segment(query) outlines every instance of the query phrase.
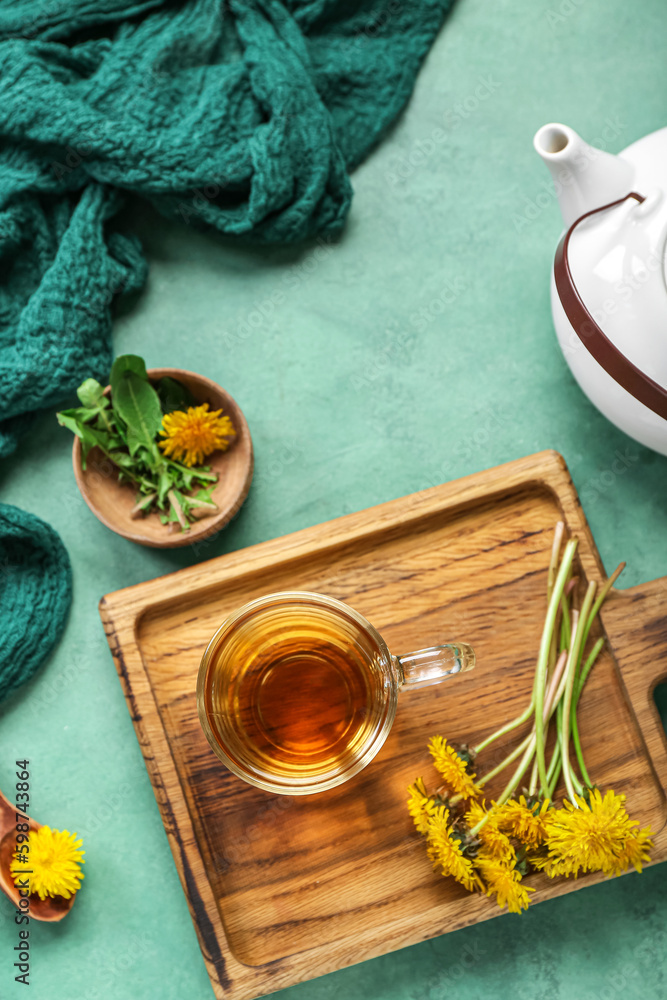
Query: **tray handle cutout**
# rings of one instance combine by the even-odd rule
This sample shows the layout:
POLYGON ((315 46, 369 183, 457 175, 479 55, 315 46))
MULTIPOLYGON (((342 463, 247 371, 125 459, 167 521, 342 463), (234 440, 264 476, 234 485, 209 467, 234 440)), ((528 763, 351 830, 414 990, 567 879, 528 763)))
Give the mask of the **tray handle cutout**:
POLYGON ((667 576, 626 590, 613 590, 601 613, 602 622, 618 664, 634 715, 643 737, 653 770, 664 795, 667 800, 667 737, 653 696, 656 686, 667 679, 667 576))

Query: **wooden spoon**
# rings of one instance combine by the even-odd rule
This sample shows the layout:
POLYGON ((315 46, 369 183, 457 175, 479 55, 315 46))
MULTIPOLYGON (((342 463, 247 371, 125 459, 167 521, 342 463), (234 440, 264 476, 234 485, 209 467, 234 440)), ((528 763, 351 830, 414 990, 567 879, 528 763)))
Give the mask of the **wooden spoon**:
MULTIPOLYGON (((21 898, 10 873, 10 864, 16 849, 16 808, 0 793, 0 888, 11 901, 18 907, 21 898)), ((59 921, 68 913, 73 904, 76 894, 71 895, 69 900, 59 895, 42 900, 34 893, 29 896, 30 907, 27 911, 30 918, 49 922, 59 921)), ((30 830, 39 830, 42 825, 26 816, 30 830)), ((28 863, 26 869, 31 870, 28 863)))

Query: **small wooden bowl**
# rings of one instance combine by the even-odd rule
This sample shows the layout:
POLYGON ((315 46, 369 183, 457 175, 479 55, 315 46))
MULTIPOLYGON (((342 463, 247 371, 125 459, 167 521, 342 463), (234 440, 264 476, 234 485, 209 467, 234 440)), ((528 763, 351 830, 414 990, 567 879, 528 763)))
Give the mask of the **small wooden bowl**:
MULTIPOLYGON (((147 370, 152 383, 166 376, 176 379, 189 390, 198 405, 208 402, 210 410, 223 410, 231 419, 236 435, 226 452, 214 452, 205 462, 220 476, 211 496, 220 509, 212 515, 200 517, 184 532, 178 524, 163 525, 157 512, 133 518, 129 514, 135 505, 137 492, 131 484, 118 482, 118 469, 96 448, 91 450, 83 470, 80 439, 74 438, 73 464, 76 481, 83 498, 96 517, 111 530, 135 543, 158 548, 183 547, 210 537, 227 525, 241 507, 249 491, 254 465, 253 448, 248 426, 241 410, 232 397, 210 379, 181 369, 161 368, 147 370)), ((104 393, 111 392, 108 385, 104 393)))
MULTIPOLYGON (((20 910, 21 897, 10 872, 10 866, 16 850, 17 814, 14 806, 0 791, 0 889, 14 904, 17 910, 20 910)), ((58 922, 69 912, 74 903, 78 891, 66 899, 62 896, 47 897, 42 901, 36 893, 29 895, 28 918, 48 922, 58 922)), ((43 825, 28 817, 24 817, 31 831, 40 829, 43 825)), ((30 871, 30 865, 26 865, 26 871, 30 871)))

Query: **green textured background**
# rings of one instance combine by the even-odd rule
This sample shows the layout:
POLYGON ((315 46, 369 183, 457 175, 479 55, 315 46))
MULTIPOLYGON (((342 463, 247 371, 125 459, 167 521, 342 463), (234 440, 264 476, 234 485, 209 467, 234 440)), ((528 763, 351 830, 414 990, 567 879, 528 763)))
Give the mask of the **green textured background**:
MULTIPOLYGON (((667 123, 667 11, 662 0, 460 0, 424 66, 408 109, 389 137, 353 176, 356 198, 344 238, 327 252, 242 249, 165 222, 144 208, 127 213, 144 240, 152 268, 147 291, 116 323, 115 350, 142 354, 150 365, 180 366, 210 375, 232 393, 246 413, 256 448, 256 478, 246 508, 204 554, 214 556, 546 448, 556 448, 566 457, 607 569, 626 558, 625 586, 667 574, 667 460, 637 446, 605 421, 579 392, 558 350, 549 317, 548 272, 561 221, 546 170, 532 150, 532 135, 545 121, 564 121, 592 142, 605 133, 612 152, 667 123), (279 289, 284 301, 257 327, 255 311, 279 289), (618 451, 626 457, 627 472, 612 471, 618 451), (428 145, 437 128, 445 140, 428 145)), ((75 828, 86 837, 86 881, 74 911, 60 927, 32 926, 32 991, 35 1000, 210 1000, 212 992, 97 612, 100 595, 196 562, 193 552, 155 552, 119 539, 98 523, 79 498, 71 471, 71 437, 47 414, 0 474, 3 499, 34 511, 57 527, 70 551, 74 568, 74 605, 64 639, 44 670, 0 709, 0 788, 10 791, 15 757, 31 758, 33 815, 57 827, 75 828)), ((319 1000, 340 995, 367 1000, 429 1000, 454 995, 542 1000, 606 1000, 617 997, 657 1000, 667 995, 667 865, 548 901, 520 917, 505 916, 284 991, 284 1000, 319 1000)), ((10 903, 0 900, 0 995, 23 996, 8 967, 15 936, 10 903)))

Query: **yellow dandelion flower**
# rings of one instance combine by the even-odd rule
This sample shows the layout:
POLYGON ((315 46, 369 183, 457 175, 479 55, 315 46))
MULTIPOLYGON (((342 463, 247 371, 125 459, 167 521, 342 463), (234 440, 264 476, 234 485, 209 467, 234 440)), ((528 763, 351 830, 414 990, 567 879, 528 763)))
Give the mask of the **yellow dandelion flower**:
POLYGON ((435 869, 440 869, 443 875, 450 875, 471 892, 475 888, 475 877, 472 864, 468 858, 464 857, 459 842, 452 836, 453 830, 452 826, 448 825, 449 817, 448 810, 442 805, 436 807, 433 815, 429 817, 426 834, 428 846, 428 854, 432 861, 435 869))
POLYGON ((548 874, 568 874, 575 875, 580 871, 613 871, 616 860, 621 856, 627 839, 635 834, 636 821, 630 819, 624 807, 625 795, 617 795, 610 789, 603 798, 598 788, 590 792, 590 804, 575 794, 575 804, 565 800, 563 809, 549 811, 546 818, 548 852, 552 864, 544 867, 548 874))
POLYGON ((650 862, 650 857, 647 849, 654 847, 651 838, 652 830, 647 827, 628 837, 621 852, 614 860, 609 869, 605 869, 606 874, 621 875, 632 865, 641 874, 643 864, 650 862))
POLYGON ((498 808, 497 824, 499 829, 515 837, 528 847, 536 847, 543 843, 547 836, 546 815, 550 805, 549 799, 532 807, 528 806, 525 796, 521 795, 518 801, 510 800, 498 808))
MULTIPOLYGON (((489 815, 484 803, 480 803, 476 801, 471 801, 465 814, 465 820, 467 825, 471 828, 478 824, 489 815)), ((489 818, 486 822, 492 822, 489 818)))
POLYGON ((435 813, 436 806, 432 799, 427 794, 422 777, 418 778, 412 785, 408 786, 409 797, 408 800, 408 809, 416 827, 419 833, 426 834, 428 825, 428 820, 435 813))
POLYGON ((484 820, 484 824, 476 835, 481 842, 483 855, 500 860, 514 856, 514 851, 508 836, 498 827, 496 807, 486 810, 483 805, 471 800, 468 810, 465 815, 466 824, 472 829, 484 820))
POLYGON ((453 747, 449 746, 444 738, 440 736, 431 737, 429 745, 429 750, 432 756, 436 768, 454 792, 468 798, 476 798, 480 793, 480 789, 475 785, 474 780, 475 775, 467 773, 467 763, 458 755, 453 747))
POLYGON ((498 905, 502 908, 506 906, 509 912, 518 913, 528 908, 530 900, 528 894, 535 889, 521 885, 521 875, 515 867, 512 859, 504 862, 496 859, 487 859, 479 856, 475 862, 475 866, 479 871, 486 883, 488 896, 495 895, 498 905))
POLYGON ((206 457, 216 450, 225 451, 229 445, 229 439, 236 434, 229 416, 222 416, 222 410, 209 412, 208 402, 196 407, 190 407, 185 411, 176 411, 163 415, 163 428, 159 433, 166 438, 158 443, 166 456, 182 462, 189 467, 202 463, 206 457))
POLYGON ((61 831, 55 830, 43 825, 40 829, 29 831, 28 852, 29 865, 15 860, 10 863, 10 870, 15 882, 20 878, 28 878, 30 892, 38 894, 41 900, 58 895, 67 899, 80 889, 80 882, 84 877, 79 866, 85 862, 82 856, 85 852, 80 849, 82 841, 76 839, 77 834, 70 834, 68 830, 61 831))
POLYGON ((573 858, 559 858, 551 857, 543 851, 539 853, 527 855, 527 859, 532 868, 539 870, 544 871, 547 876, 552 878, 560 876, 576 878, 581 868, 579 861, 573 858))

